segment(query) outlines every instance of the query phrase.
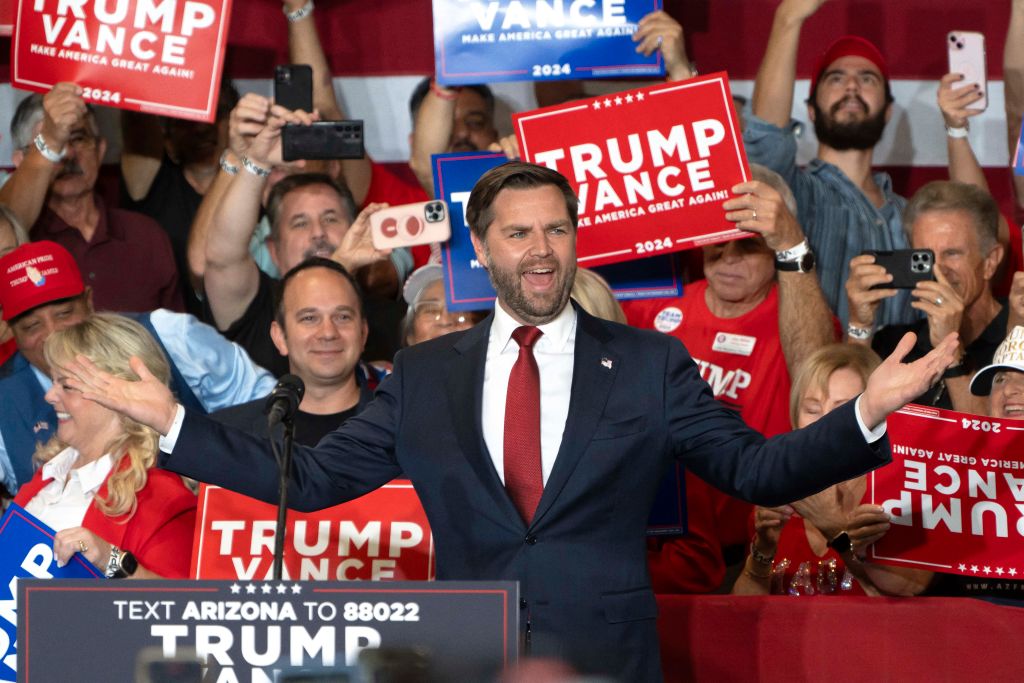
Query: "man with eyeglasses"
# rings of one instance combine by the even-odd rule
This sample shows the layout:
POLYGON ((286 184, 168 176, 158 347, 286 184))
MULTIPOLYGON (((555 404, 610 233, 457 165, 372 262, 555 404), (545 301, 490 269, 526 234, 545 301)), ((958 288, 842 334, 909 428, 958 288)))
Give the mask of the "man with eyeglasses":
POLYGON ((408 311, 402 322, 402 346, 409 346, 453 332, 465 330, 472 327, 484 317, 484 311, 449 311, 446 305, 441 264, 428 264, 414 271, 406 281, 402 295, 409 307, 408 311))
POLYGON ((108 207, 95 188, 107 141, 101 136, 93 113, 82 98, 82 87, 72 83, 58 83, 47 95, 32 94, 19 104, 11 124, 15 170, 0 190, 0 202, 9 206, 25 226, 30 226, 30 239, 54 241, 69 250, 94 294, 95 307, 100 310, 143 312, 161 308, 183 311, 177 272, 169 239, 156 222, 142 214, 108 207))

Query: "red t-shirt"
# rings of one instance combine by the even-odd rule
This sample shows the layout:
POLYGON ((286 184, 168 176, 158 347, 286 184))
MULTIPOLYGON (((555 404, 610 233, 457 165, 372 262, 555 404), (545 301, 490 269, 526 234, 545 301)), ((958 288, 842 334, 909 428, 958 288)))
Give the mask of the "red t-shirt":
MULTIPOLYGON (((720 318, 712 314, 706 303, 707 280, 700 280, 687 286, 684 296, 633 302, 624 307, 630 324, 645 329, 653 329, 681 338, 718 400, 739 412, 748 425, 769 437, 790 430, 788 403, 790 390, 790 380, 779 338, 777 285, 773 285, 766 299, 748 313, 735 318, 720 318)), ((720 542, 724 547, 748 543, 747 520, 752 508, 750 504, 713 489, 711 493, 717 513, 717 526, 720 542)))

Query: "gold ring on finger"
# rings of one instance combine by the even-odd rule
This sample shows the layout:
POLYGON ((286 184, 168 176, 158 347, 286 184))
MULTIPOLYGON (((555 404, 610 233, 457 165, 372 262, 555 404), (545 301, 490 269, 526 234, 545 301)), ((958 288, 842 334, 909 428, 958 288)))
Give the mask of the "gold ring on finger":
POLYGON ((87 552, 88 548, 83 540, 79 539, 81 540, 78 540, 78 546, 81 553, 83 554, 87 552))

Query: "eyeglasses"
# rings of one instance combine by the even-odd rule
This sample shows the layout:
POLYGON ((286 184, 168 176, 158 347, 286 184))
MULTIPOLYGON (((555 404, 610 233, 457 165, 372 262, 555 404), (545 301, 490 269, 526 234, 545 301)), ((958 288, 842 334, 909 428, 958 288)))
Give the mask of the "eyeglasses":
POLYGON ((476 322, 476 316, 471 312, 449 312, 445 305, 437 302, 428 301, 417 303, 413 311, 416 317, 436 325, 441 324, 443 320, 453 325, 466 325, 473 326, 476 322))

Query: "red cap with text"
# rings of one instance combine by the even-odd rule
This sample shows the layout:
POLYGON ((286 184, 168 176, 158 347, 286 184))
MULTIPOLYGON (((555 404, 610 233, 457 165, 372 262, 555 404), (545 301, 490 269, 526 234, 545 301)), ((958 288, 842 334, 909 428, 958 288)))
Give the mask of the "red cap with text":
POLYGON ((78 266, 69 252, 58 244, 48 241, 38 241, 24 244, 0 258, 0 306, 3 320, 8 321, 34 308, 52 302, 80 295, 85 289, 78 266))
POLYGON ((875 45, 866 39, 856 35, 847 35, 841 37, 831 44, 819 57, 815 65, 811 80, 812 86, 811 91, 812 95, 816 90, 819 80, 828 67, 838 59, 848 56, 857 56, 865 58, 876 66, 885 80, 889 81, 889 71, 885 60, 881 53, 875 45))

